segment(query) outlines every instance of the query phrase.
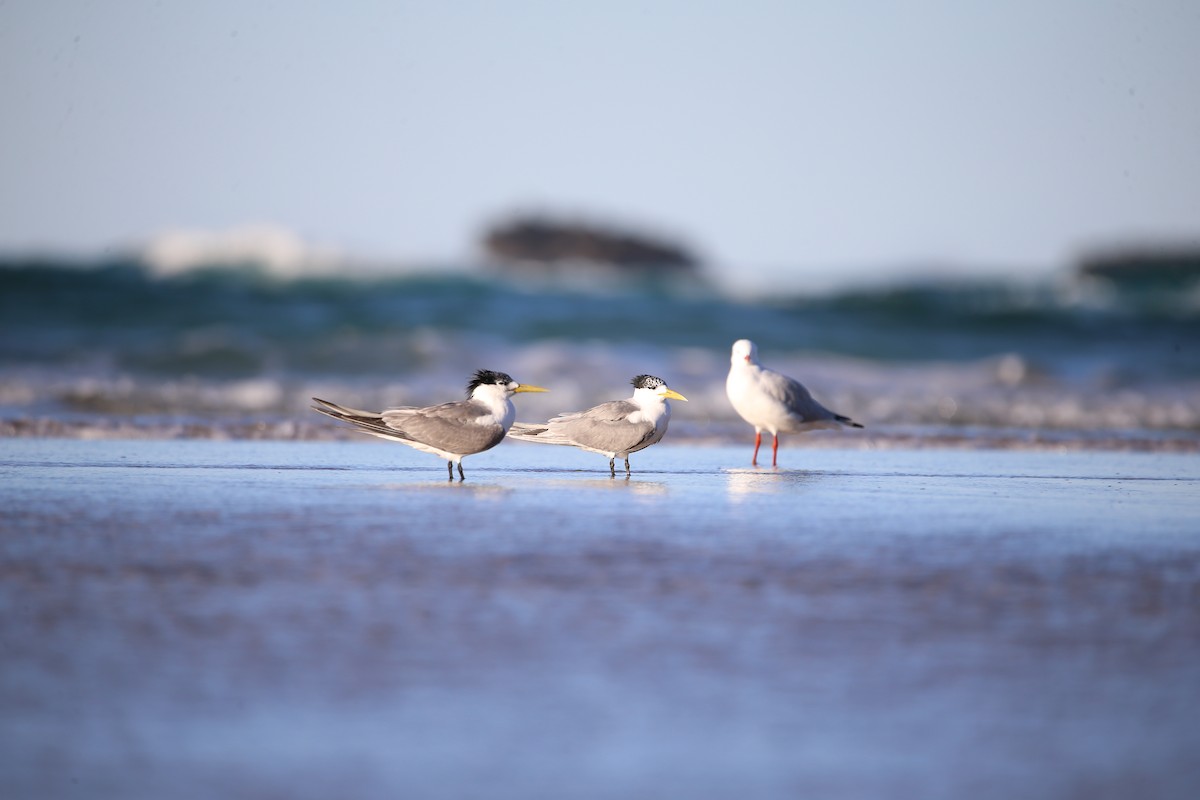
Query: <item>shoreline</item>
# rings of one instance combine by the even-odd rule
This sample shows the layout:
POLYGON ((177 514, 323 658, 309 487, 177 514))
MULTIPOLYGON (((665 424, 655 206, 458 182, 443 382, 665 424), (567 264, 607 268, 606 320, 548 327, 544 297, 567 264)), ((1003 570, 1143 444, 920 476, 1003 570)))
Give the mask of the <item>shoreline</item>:
MULTIPOLYGON (((878 449, 1017 450, 1071 452, 1137 452, 1200 453, 1200 431, 1172 429, 1085 430, 1060 428, 1000 428, 977 426, 882 425, 859 431, 816 431, 800 434, 784 434, 780 440, 780 449, 878 449)), ((360 442, 378 445, 383 443, 344 427, 315 422, 290 420, 215 422, 207 420, 171 421, 142 421, 119 418, 77 419, 15 417, 0 420, 0 439, 58 439, 126 441, 233 441, 360 442)), ((753 433, 746 425, 726 423, 702 424, 675 421, 661 445, 696 446, 739 445, 753 440, 753 433)))

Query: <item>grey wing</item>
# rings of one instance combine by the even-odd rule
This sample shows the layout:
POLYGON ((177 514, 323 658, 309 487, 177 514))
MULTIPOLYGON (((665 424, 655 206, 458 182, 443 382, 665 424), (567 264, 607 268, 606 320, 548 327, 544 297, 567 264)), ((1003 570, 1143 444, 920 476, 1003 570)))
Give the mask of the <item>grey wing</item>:
POLYGON ((414 409, 406 408, 389 410, 382 413, 383 424, 407 438, 452 453, 464 455, 481 452, 495 446, 504 438, 505 430, 500 424, 481 424, 476 420, 490 413, 485 409, 469 403, 454 402, 431 407, 414 409))
POLYGON ((550 421, 548 426, 551 433, 596 450, 619 453, 633 451, 653 435, 655 428, 651 423, 645 421, 634 423, 628 418, 639 409, 634 403, 622 400, 603 403, 586 411, 561 416, 550 421))
POLYGON ((819 403, 801 383, 781 373, 770 371, 766 383, 768 393, 783 404, 799 422, 808 423, 835 419, 836 415, 819 403))

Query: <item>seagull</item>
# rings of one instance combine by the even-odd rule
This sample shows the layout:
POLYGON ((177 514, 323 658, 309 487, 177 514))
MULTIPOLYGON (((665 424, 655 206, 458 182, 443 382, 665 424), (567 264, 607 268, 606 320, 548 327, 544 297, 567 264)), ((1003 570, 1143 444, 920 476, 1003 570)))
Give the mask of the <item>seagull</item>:
POLYGON ((630 399, 605 402, 585 411, 561 414, 544 424, 515 423, 508 436, 524 441, 573 446, 609 457, 610 475, 615 476, 615 457, 624 457, 627 476, 631 472, 629 454, 646 448, 660 441, 666 433, 670 417, 669 399, 686 401, 685 397, 668 387, 663 379, 649 375, 639 375, 631 380, 635 392, 630 399))
POLYGON ((479 369, 467 386, 468 400, 426 407, 400 407, 374 412, 351 409, 317 398, 312 398, 317 405, 312 410, 351 424, 364 433, 399 442, 421 451, 440 456, 448 461, 449 480, 453 480, 453 471, 456 463, 460 480, 466 480, 461 463, 464 456, 486 451, 499 443, 512 425, 515 417, 515 410, 510 398, 516 393, 549 391, 540 387, 518 383, 506 373, 479 369))
POLYGON ((732 344, 731 364, 726 383, 727 395, 735 411, 756 429, 756 437, 752 465, 756 466, 762 431, 767 429, 773 436, 772 465, 777 467, 778 433, 783 432, 796 433, 819 428, 864 427, 848 417, 834 413, 816 401, 805 387, 794 379, 763 366, 759 363, 756 345, 751 340, 741 339, 732 344))

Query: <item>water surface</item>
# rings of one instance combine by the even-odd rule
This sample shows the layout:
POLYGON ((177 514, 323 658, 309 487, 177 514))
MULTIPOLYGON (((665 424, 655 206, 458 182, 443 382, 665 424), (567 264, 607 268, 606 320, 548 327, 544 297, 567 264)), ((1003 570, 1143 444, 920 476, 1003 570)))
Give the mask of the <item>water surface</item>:
POLYGON ((1200 674, 1200 462, 1190 455, 995 451, 784 449, 779 470, 749 468, 749 447, 659 446, 633 456, 634 475, 612 479, 599 455, 511 442, 466 461, 467 481, 449 483, 439 460, 389 444, 34 440, 6 440, 0 450, 0 603, 6 623, 0 631, 0 789, 13 797, 633 797, 1190 797, 1198 781, 1200 674))

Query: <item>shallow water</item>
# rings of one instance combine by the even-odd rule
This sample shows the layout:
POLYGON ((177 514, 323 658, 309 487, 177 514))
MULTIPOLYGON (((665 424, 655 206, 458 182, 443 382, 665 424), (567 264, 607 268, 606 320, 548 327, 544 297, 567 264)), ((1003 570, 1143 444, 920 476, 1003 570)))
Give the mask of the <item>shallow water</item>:
POLYGON ((0 442, 0 604, 6 621, 0 633, 0 795, 19 797, 619 797, 652 796, 718 797, 1191 797, 1200 775, 1194 755, 1200 748, 1200 459, 1178 454, 784 448, 779 470, 749 468, 750 447, 660 446, 632 456, 634 475, 609 478, 605 458, 576 451, 511 442, 465 461, 466 482, 448 482, 439 460, 389 444, 30 440, 0 442))

